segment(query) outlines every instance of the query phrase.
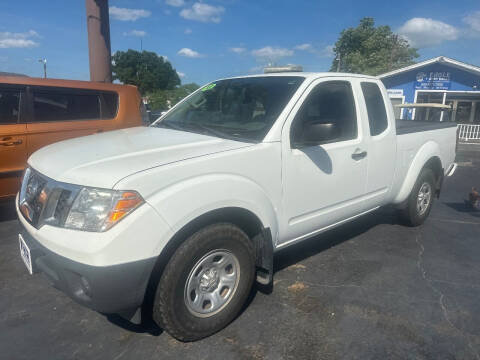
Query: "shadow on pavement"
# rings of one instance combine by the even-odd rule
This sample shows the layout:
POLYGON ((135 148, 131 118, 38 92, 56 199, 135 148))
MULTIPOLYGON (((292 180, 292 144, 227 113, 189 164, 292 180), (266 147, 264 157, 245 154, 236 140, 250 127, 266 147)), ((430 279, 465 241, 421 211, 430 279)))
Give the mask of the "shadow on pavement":
POLYGON ((0 202, 0 222, 13 220, 17 219, 17 216, 15 208, 15 203, 14 199, 10 199, 12 200, 4 201, 0 202))
POLYGON ((444 203, 445 205, 458 212, 464 213, 468 213, 472 216, 476 217, 480 217, 480 212, 479 210, 474 208, 465 202, 460 203, 452 202, 448 203, 444 203))
POLYGON ((159 327, 157 325, 153 320, 149 319, 140 325, 133 324, 133 323, 123 318, 119 315, 115 314, 106 315, 107 320, 116 325, 122 328, 131 332, 140 333, 147 333, 154 336, 158 336, 162 334, 163 330, 159 327))
POLYGON ((384 208, 334 229, 328 231, 312 238, 301 242, 275 254, 274 263, 274 273, 290 266, 342 243, 358 236, 376 226, 382 224, 398 224, 399 220, 394 209, 388 208, 384 208))

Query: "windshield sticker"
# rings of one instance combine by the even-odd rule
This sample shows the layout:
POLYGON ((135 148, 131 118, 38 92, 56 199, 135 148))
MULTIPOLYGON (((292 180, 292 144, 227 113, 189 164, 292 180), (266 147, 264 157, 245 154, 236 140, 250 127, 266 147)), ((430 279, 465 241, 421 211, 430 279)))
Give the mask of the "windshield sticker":
POLYGON ((202 89, 202 91, 206 91, 210 90, 216 86, 216 83, 211 83, 213 84, 210 84, 206 86, 202 89))

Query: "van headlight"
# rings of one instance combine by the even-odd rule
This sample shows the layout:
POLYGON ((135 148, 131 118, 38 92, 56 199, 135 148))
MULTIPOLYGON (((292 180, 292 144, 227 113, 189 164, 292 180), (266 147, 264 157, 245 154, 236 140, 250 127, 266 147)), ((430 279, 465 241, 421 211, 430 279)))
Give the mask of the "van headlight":
POLYGON ((63 225, 65 228, 96 232, 106 231, 130 213, 144 202, 143 198, 135 191, 122 191, 84 187, 79 192, 69 210, 63 225))

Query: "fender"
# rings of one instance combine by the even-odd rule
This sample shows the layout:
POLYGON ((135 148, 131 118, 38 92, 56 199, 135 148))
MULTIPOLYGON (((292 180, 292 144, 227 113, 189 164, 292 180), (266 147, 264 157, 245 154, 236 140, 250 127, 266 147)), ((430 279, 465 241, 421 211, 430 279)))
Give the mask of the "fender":
POLYGON ((400 190, 393 200, 393 204, 399 204, 403 202, 407 199, 410 194, 421 171, 429 160, 433 158, 438 158, 440 162, 441 155, 440 147, 436 142, 432 141, 428 141, 418 150, 412 162, 411 163, 400 190))
MULTIPOLYGON (((249 179, 235 174, 218 173, 199 176, 183 180, 160 190, 146 200, 160 215, 169 225, 174 234, 195 219, 205 214, 218 209, 235 207, 245 209, 257 216, 265 229, 270 228, 272 241, 278 238, 278 223, 275 208, 267 194, 260 185, 249 179)), ((158 244, 157 254, 159 254, 166 244, 158 244)))

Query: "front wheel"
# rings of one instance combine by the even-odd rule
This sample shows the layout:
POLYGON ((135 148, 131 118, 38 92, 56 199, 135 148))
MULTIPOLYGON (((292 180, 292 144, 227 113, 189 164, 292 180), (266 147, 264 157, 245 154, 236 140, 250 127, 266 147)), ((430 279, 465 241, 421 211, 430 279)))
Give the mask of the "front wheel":
POLYGON ((409 226, 419 226, 426 220, 431 210, 436 192, 435 181, 435 176, 431 169, 425 168, 421 172, 411 192, 407 201, 407 206, 401 213, 402 217, 409 226))
POLYGON ((250 292, 253 283, 255 271, 254 249, 251 241, 242 230, 232 224, 222 223, 208 226, 191 235, 175 252, 166 267, 160 279, 155 296, 153 311, 153 318, 157 323, 174 337, 182 341, 194 341, 210 335, 220 330, 230 323, 240 311, 250 292))

